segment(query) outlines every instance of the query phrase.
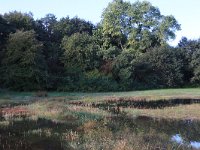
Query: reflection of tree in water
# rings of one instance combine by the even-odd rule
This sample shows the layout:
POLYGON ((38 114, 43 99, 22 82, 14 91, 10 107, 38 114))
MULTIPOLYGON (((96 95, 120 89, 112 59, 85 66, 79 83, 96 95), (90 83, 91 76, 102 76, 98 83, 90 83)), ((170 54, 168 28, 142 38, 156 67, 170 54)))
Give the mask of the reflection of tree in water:
POLYGON ((56 149, 59 150, 63 149, 61 143, 62 142, 60 137, 61 135, 60 134, 67 129, 72 129, 77 128, 75 124, 52 122, 54 121, 39 118, 38 120, 34 121, 35 120, 24 119, 20 121, 14 121, 9 124, 9 125, 0 128, 0 149, 17 149, 21 150, 22 149, 26 150, 39 149, 45 149, 52 150, 56 149), (48 130, 51 131, 52 135, 48 136, 46 134, 48 133, 44 133, 48 130), (58 132, 58 135, 53 134, 58 132), (31 132, 35 132, 35 134, 33 133, 31 132))
MULTIPOLYGON (((31 120, 26 118, 22 119, 17 121, 14 119, 12 122, 10 119, 10 124, 0 127, 0 149, 49 149, 63 149, 62 144, 62 133, 69 131, 76 131, 80 125, 76 120, 70 122, 68 118, 64 123, 55 122, 50 120, 45 119, 31 120), (50 134, 46 133, 50 130, 50 134), (8 147, 4 144, 7 143, 7 145, 8 147)), ((173 136, 177 134, 181 135, 182 139, 188 143, 197 141, 200 141, 200 135, 199 131, 200 127, 200 122, 196 121, 186 120, 179 120, 155 119, 143 116, 136 118, 130 118, 120 113, 118 115, 114 115, 110 118, 108 118, 106 124, 101 124, 101 120, 97 120, 98 126, 102 126, 103 128, 110 129, 107 131, 112 131, 113 135, 121 134, 122 137, 125 131, 131 131, 127 133, 129 133, 143 138, 144 142, 150 143, 159 141, 162 143, 170 143, 173 136)), ((64 142, 65 146, 69 146, 68 145, 67 141, 64 142)), ((83 133, 79 132, 80 136, 83 133)), ((2 122, 7 120, 1 120, 2 122)))

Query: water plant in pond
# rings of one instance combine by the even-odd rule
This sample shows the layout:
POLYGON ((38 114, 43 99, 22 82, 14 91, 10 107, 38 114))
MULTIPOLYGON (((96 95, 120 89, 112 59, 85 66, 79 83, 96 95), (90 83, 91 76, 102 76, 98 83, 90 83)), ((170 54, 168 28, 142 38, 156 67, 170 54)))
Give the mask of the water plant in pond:
MULTIPOLYGON (((164 111, 167 109, 179 109, 182 107, 194 107, 198 108, 200 104, 182 105, 162 108, 150 108, 146 109, 142 108, 126 108, 123 101, 115 101, 110 103, 102 101, 94 103, 95 102, 87 101, 72 102, 57 100, 54 97, 54 100, 46 100, 30 102, 26 105, 9 107, 1 109, 0 130, 0 149, 56 149, 110 149, 135 149, 133 150, 142 149, 190 149, 194 148, 194 144, 198 145, 198 141, 200 141, 200 136, 198 131, 200 130, 200 123, 198 120, 172 119, 164 119, 156 117, 154 118, 141 115, 143 110, 147 112, 156 111, 164 111), (180 135, 186 144, 181 144, 172 140, 173 135, 180 135), (114 113, 114 109, 122 103, 124 106, 119 106, 120 110, 119 113, 114 113), (135 111, 135 117, 132 117, 133 112, 130 111, 135 111), (101 106, 98 104, 104 104, 105 108, 101 106), (109 111, 106 107, 107 103, 109 106, 109 111), (23 109, 25 113, 21 113, 23 109)), ((144 104, 150 104, 152 101, 149 102, 144 104)), ((129 103, 131 101, 125 101, 129 103)))

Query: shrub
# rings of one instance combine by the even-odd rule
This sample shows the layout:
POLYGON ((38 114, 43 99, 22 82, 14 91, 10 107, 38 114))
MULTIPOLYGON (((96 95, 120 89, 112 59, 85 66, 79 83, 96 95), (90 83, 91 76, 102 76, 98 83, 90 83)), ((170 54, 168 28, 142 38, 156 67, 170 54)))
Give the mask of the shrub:
POLYGON ((117 90, 118 86, 116 81, 113 79, 112 75, 106 75, 100 72, 96 69, 95 70, 88 72, 84 74, 84 78, 82 80, 82 87, 81 85, 82 90, 91 91, 110 91, 117 90))

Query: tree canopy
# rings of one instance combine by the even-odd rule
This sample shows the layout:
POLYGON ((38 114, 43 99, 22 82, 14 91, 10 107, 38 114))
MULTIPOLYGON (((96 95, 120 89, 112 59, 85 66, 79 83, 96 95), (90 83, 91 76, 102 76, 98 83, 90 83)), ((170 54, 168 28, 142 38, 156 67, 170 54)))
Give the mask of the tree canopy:
POLYGON ((50 13, 39 19, 35 20, 32 13, 24 13, 16 11, 11 12, 0 15, 0 88, 23 91, 36 90, 80 91, 113 91, 172 87, 193 86, 199 86, 200 82, 200 40, 191 40, 183 37, 176 47, 173 47, 168 44, 168 40, 173 40, 177 31, 182 28, 173 15, 163 15, 158 8, 154 6, 148 1, 137 1, 133 3, 121 0, 112 0, 102 13, 102 20, 95 25, 89 21, 76 17, 71 18, 68 16, 58 19, 55 15, 50 13))
POLYGON ((143 52, 147 50, 148 48, 156 46, 165 45, 168 40, 175 38, 175 31, 180 30, 180 26, 176 20, 173 16, 165 16, 161 14, 158 8, 153 6, 150 2, 144 1, 142 2, 138 1, 132 4, 128 2, 121 0, 114 0, 113 2, 109 3, 108 7, 104 11, 102 16, 102 20, 101 24, 103 29, 104 44, 106 48, 111 45, 115 45, 123 49, 128 48, 133 48, 143 52))
POLYGON ((35 32, 32 30, 28 31, 17 31, 16 33, 10 34, 8 41, 8 43, 5 50, 5 58, 3 59, 2 66, 4 68, 3 77, 4 82, 5 86, 6 86, 12 89, 25 90, 31 90, 36 88, 40 89, 41 88, 45 88, 45 81, 47 76, 46 71, 46 67, 43 54, 42 53, 42 43, 39 42, 35 37, 35 32))

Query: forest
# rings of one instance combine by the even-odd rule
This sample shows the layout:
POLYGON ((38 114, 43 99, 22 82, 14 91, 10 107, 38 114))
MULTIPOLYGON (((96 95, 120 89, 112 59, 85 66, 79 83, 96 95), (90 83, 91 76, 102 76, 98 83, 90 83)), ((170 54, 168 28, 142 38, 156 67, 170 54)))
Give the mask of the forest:
POLYGON ((51 91, 123 91, 147 89, 182 87, 198 87, 200 83, 200 39, 192 40, 183 37, 175 47, 168 44, 169 41, 175 39, 177 31, 181 30, 181 26, 172 14, 168 16, 163 15, 157 7, 146 1, 141 2, 139 1, 132 3, 121 0, 114 0, 103 10, 101 21, 96 24, 77 17, 71 18, 68 16, 58 19, 54 14, 48 14, 42 18, 38 19, 34 19, 33 14, 24 12, 14 11, 0 15, 0 88, 16 91, 38 91, 42 90, 51 91))

